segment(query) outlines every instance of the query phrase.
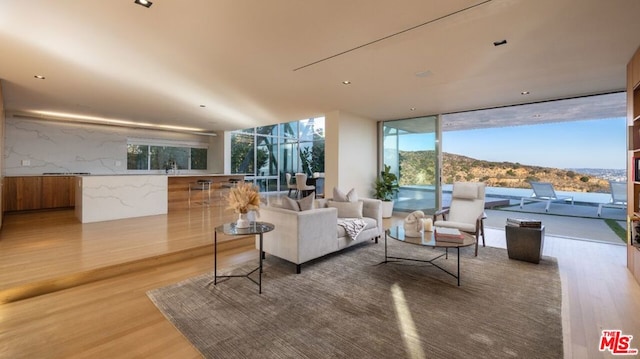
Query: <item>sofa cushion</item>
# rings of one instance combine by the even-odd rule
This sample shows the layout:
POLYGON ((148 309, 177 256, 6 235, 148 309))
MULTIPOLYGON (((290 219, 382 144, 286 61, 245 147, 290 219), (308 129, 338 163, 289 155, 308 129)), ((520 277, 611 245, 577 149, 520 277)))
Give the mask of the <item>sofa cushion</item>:
MULTIPOLYGON (((363 231, 377 227, 377 223, 375 219, 365 217, 361 219, 365 222, 366 226, 361 230, 363 231)), ((348 236, 343 226, 338 225, 337 228, 337 238, 346 237, 348 236)))
POLYGON ((315 197, 313 193, 297 201, 300 211, 310 210, 314 208, 314 203, 315 197))
POLYGON ((288 197, 283 197, 281 208, 296 211, 301 211, 310 210, 314 208, 314 198, 315 200, 313 193, 299 200, 295 200, 288 197))
POLYGON ((338 218, 362 218, 363 216, 362 211, 363 213, 363 202, 359 201, 355 202, 341 202, 332 200, 327 202, 328 207, 332 207, 337 209, 338 213, 338 218))
POLYGON ((348 193, 344 193, 343 191, 339 189, 334 187, 333 192, 333 200, 339 202, 357 202, 358 200, 358 196, 354 188, 351 189, 348 193))
POLYGON ((285 209, 296 211, 300 211, 300 208, 296 200, 294 200, 288 197, 284 197, 282 201, 282 208, 285 209))

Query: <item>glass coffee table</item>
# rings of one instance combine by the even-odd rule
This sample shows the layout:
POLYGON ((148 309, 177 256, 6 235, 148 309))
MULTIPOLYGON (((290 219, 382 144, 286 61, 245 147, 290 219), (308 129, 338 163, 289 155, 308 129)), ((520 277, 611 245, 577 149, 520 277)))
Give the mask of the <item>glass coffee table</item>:
POLYGON ((250 222, 249 228, 237 228, 235 222, 224 224, 215 228, 214 237, 214 277, 213 284, 216 286, 220 279, 227 279, 235 277, 243 277, 248 279, 258 285, 259 290, 259 294, 261 294, 261 278, 263 270, 262 265, 263 255, 263 234, 272 231, 275 227, 273 224, 265 222, 250 222), (217 274, 217 246, 218 242, 217 237, 218 232, 233 236, 238 236, 259 235, 259 262, 258 267, 242 275, 223 275, 221 276, 217 274), (250 275, 258 270, 258 280, 251 278, 250 275))
POLYGON ((421 237, 410 237, 405 235, 403 226, 395 226, 385 231, 385 258, 384 263, 403 261, 412 261, 428 263, 450 275, 457 279, 457 285, 460 286, 460 248, 470 246, 476 244, 476 239, 470 234, 462 232, 464 238, 461 243, 436 240, 433 232, 426 231, 421 233, 421 237), (401 242, 424 247, 440 248, 444 248, 446 252, 428 260, 390 256, 387 247, 387 239, 388 237, 401 242), (455 274, 433 262, 443 256, 448 259, 448 249, 457 249, 457 273, 455 274))

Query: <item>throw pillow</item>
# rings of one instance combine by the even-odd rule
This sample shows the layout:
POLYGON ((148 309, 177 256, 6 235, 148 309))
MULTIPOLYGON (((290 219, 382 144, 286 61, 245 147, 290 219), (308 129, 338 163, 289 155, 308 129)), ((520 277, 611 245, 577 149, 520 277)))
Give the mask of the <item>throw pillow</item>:
POLYGON ((299 212, 300 211, 310 210, 314 208, 314 193, 299 200, 294 200, 288 197, 283 197, 281 208, 282 208, 299 212))
POLYGON ((310 210, 314 208, 314 204, 315 196, 313 193, 297 201, 297 203, 299 206, 299 210, 301 211, 310 210))
POLYGON ((363 202, 359 201, 355 202, 348 202, 328 201, 328 207, 336 208, 338 212, 338 218, 363 218, 363 202))
POLYGON ((300 207, 297 201, 294 200, 288 197, 284 197, 282 201, 282 208, 285 209, 296 211, 300 211, 300 207))
POLYGON ((333 192, 333 200, 339 202, 357 202, 358 200, 358 196, 354 188, 352 188, 349 192, 345 194, 344 192, 339 189, 334 187, 333 192))

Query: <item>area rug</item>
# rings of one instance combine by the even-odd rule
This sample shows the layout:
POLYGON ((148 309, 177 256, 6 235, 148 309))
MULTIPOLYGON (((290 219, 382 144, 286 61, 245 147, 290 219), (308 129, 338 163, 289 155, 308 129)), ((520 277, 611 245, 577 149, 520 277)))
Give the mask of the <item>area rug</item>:
MULTIPOLYGON (((509 259, 505 249, 481 248, 478 257, 473 257, 473 246, 461 251, 461 287, 456 286, 456 279, 428 264, 416 262, 379 263, 384 259, 384 243, 366 243, 314 261, 302 267, 302 273, 297 275, 292 264, 269 255, 264 263, 263 292, 258 295, 258 287, 246 278, 234 278, 212 286, 212 274, 201 275, 170 286, 149 291, 148 295, 169 321, 207 358, 563 358, 561 313, 561 286, 556 258, 544 257, 538 265, 509 259)), ((434 250, 390 240, 388 255, 428 259, 439 252, 434 250)), ((440 265, 455 272, 456 256, 454 252, 438 260, 440 265)), ((235 268, 226 273, 239 274, 256 266, 257 258, 253 263, 235 268)))

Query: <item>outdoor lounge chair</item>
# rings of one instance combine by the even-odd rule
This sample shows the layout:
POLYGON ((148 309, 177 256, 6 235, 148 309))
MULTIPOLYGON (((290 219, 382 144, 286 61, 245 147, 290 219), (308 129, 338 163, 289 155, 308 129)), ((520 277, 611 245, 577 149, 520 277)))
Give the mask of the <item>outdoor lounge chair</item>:
POLYGON ((599 204, 597 214, 599 218, 601 216, 602 208, 605 207, 627 209, 627 182, 619 182, 609 181, 611 194, 611 199, 609 203, 603 203, 599 204))
POLYGON ((570 201, 572 206, 574 203, 573 196, 559 196, 556 194, 552 184, 548 182, 530 182, 534 193, 529 197, 521 197, 520 208, 522 208, 525 200, 532 201, 543 201, 547 203, 544 211, 548 213, 551 202, 563 202, 570 201))

